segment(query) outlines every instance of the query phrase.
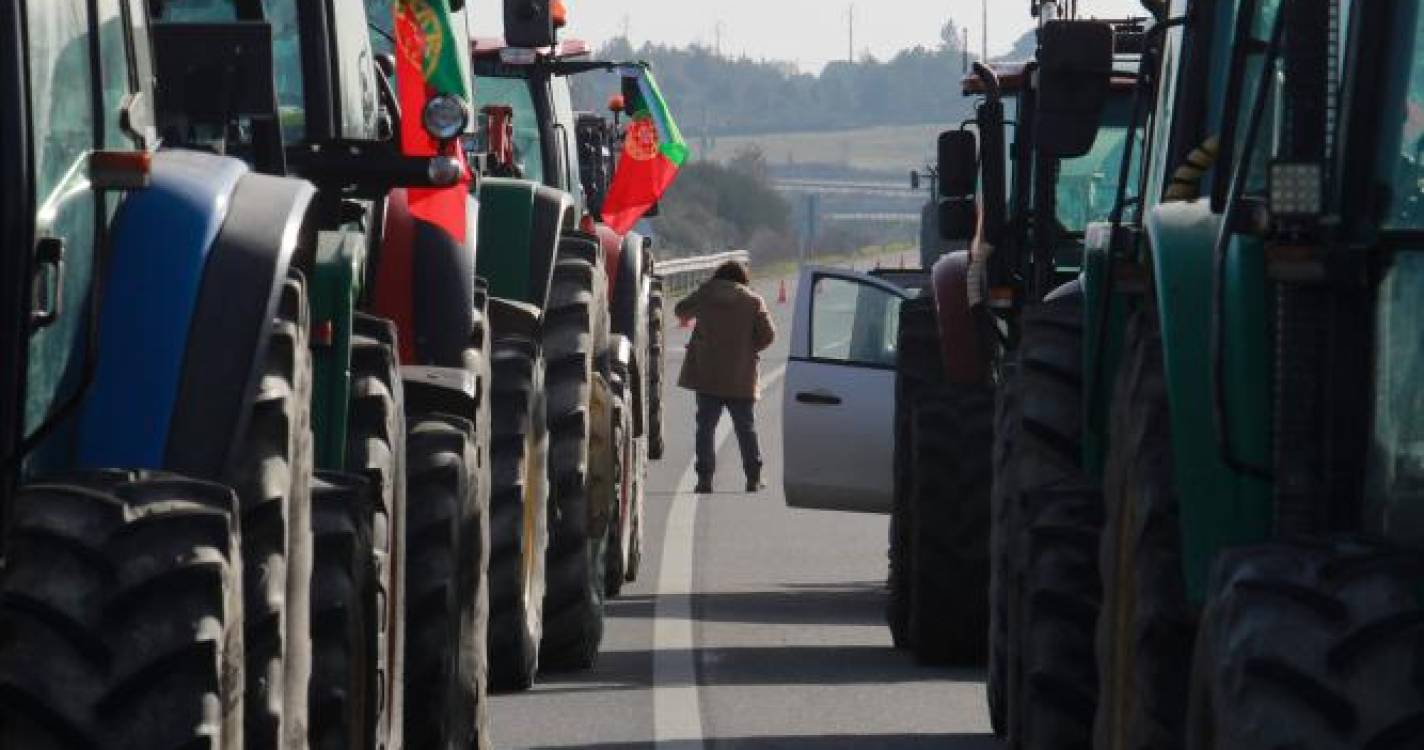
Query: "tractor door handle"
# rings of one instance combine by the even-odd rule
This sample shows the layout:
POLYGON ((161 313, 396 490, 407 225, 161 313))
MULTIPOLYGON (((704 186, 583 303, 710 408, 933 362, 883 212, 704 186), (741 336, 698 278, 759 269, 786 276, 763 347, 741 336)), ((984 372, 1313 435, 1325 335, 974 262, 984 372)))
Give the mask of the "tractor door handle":
POLYGON ((806 404, 819 405, 829 405, 833 406, 842 404, 842 399, 834 394, 823 390, 819 390, 808 392, 798 392, 796 395, 797 402, 806 404))

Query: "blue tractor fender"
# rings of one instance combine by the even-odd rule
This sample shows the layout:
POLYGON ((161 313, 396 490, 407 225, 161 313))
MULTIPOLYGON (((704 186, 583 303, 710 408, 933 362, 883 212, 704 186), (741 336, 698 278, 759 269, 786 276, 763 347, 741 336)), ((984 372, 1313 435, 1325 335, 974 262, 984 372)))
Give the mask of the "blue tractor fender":
POLYGON ((76 460, 81 468, 115 467, 165 469, 205 478, 220 477, 258 386, 257 379, 270 327, 314 191, 308 182, 253 173, 239 160, 198 152, 168 151, 155 154, 149 187, 131 193, 119 207, 110 232, 109 257, 99 321, 99 344, 94 381, 80 410, 76 460))

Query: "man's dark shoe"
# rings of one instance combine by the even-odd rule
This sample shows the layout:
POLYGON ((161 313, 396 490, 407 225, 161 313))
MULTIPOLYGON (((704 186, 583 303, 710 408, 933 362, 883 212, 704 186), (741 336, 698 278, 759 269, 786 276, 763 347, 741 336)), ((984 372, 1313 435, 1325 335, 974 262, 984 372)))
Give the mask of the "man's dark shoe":
POLYGON ((747 473, 746 491, 750 493, 754 493, 766 488, 766 484, 761 481, 760 470, 747 473))
POLYGON ((694 490, 695 494, 712 494, 713 492, 712 478, 709 476, 700 476, 694 490))

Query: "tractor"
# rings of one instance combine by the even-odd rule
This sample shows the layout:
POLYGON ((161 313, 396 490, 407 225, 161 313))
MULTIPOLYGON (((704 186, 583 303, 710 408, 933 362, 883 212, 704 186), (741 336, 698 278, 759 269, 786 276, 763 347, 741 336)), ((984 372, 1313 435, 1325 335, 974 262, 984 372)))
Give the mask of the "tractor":
POLYGON ((629 453, 634 426, 633 409, 622 400, 633 364, 631 344, 611 330, 610 259, 588 210, 580 176, 576 123, 567 82, 558 68, 588 51, 583 43, 558 41, 557 32, 563 21, 562 4, 510 0, 505 6, 505 40, 473 40, 470 49, 477 85, 476 105, 483 119, 492 177, 481 180, 477 194, 486 220, 480 223, 478 273, 489 281, 493 377, 491 620, 489 653, 492 684, 503 690, 522 690, 531 686, 538 669, 583 669, 594 665, 602 637, 609 551, 624 485, 631 484, 635 455, 629 453))
MULTIPOLYGON (((309 278, 301 260, 315 250, 308 220, 318 193, 304 180, 260 174, 238 159, 211 152, 159 149, 147 2, 8 2, 0 13, 0 89, 4 98, 0 145, 4 247, 0 277, 0 422, 0 458, 4 467, 0 500, 0 745, 8 748, 305 747, 308 727, 325 709, 308 703, 308 684, 322 663, 311 638, 315 503, 339 495, 372 502, 363 483, 316 477, 313 462, 309 278)), ((209 39, 251 52, 228 69, 262 90, 269 34, 209 39)))
POLYGON ((1147 4, 1154 15, 1150 64, 1139 79, 1145 135, 1137 210, 1115 215, 1088 249, 1084 360, 1095 372, 1084 392, 1085 436, 1106 441, 1100 462, 1106 522, 1098 557, 1104 599, 1095 642, 1099 686, 1093 745, 1099 748, 1413 747, 1420 745, 1421 571, 1420 496, 1424 415, 1416 380, 1424 362, 1417 312, 1424 284, 1419 243, 1424 86, 1424 20, 1417 3, 1171 1, 1147 4))
POLYGON ((468 62, 460 55, 423 59, 449 39, 468 37, 462 3, 337 0, 164 2, 152 2, 158 129, 166 141, 240 156, 258 172, 305 177, 316 189, 295 263, 310 284, 312 457, 319 472, 312 499, 314 570, 311 588, 311 745, 325 747, 488 745, 483 638, 487 609, 489 373, 484 296, 475 278, 474 211, 462 138, 472 124, 468 62))
MULTIPOLYGON (((1106 217, 1115 196, 1116 170, 1129 125, 1137 27, 1133 22, 1084 22, 1061 20, 1043 24, 1034 61, 976 66, 962 84, 965 95, 981 97, 972 121, 939 137, 934 222, 943 243, 976 239, 970 251, 949 252, 933 262, 928 293, 905 302, 900 308, 896 370, 894 486, 890 552, 890 597, 886 614, 896 642, 927 663, 990 664, 991 706, 997 728, 1005 724, 1005 683, 1025 651, 1018 639, 1016 592, 1027 575, 1001 533, 1014 503, 1005 464, 1043 435, 1044 420, 1064 415, 1021 404, 1017 385, 1026 377, 1077 378, 1077 348, 1053 357, 1029 336, 1039 328, 1026 323, 1043 297, 1071 297, 1089 223, 1106 217), (1101 86, 1084 85, 1088 71, 1101 86)), ((1031 464, 1035 470, 1050 471, 1055 455, 1031 464)), ((1063 494, 1071 489, 1055 480, 1046 485, 1063 494)), ((1042 561, 1055 572, 1063 561, 1042 561)))

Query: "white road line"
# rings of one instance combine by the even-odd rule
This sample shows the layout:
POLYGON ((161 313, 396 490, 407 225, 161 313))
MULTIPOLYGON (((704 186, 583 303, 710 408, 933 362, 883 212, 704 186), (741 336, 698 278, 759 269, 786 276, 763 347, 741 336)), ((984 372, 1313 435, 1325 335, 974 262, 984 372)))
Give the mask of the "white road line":
MULTIPOLYGON (((653 680, 654 736, 655 744, 697 742, 700 746, 705 740, 696 671, 694 624, 692 606, 696 520, 701 497, 691 492, 696 477, 694 456, 677 482, 662 543, 655 611, 653 680)), ((720 449, 732 432, 729 418, 719 421, 715 442, 720 449)), ((762 388, 767 391, 785 375, 784 364, 762 378, 762 388)))

